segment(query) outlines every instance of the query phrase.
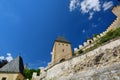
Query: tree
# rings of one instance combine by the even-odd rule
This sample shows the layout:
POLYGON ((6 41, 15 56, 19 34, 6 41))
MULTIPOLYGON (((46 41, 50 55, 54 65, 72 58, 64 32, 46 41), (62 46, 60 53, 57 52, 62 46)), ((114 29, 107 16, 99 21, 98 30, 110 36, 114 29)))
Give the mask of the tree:
POLYGON ((37 75, 41 74, 40 73, 40 69, 26 69, 24 70, 25 78, 31 80, 33 72, 37 72, 37 75))

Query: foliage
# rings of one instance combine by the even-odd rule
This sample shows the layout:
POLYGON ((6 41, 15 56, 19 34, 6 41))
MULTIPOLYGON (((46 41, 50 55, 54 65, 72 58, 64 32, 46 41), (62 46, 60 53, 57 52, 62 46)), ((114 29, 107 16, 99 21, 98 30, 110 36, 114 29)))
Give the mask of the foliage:
POLYGON ((114 30, 112 30, 106 33, 106 35, 102 37, 97 41, 99 42, 96 42, 96 44, 94 46, 87 49, 86 48, 86 52, 87 52, 96 48, 108 41, 109 41, 115 38, 120 36, 120 27, 118 28, 117 28, 114 30))
POLYGON ((35 70, 37 69, 26 69, 24 70, 25 78, 31 80, 33 72, 37 72, 37 75, 40 75, 40 69, 35 70))
POLYGON ((93 34, 93 37, 97 37, 98 34, 93 34))
MULTIPOLYGON (((95 45, 85 50, 84 52, 88 52, 98 47, 106 42, 107 42, 117 37, 120 37, 120 27, 119 27, 114 30, 112 30, 106 33, 106 35, 100 38, 95 44, 95 45)), ((82 49, 81 51, 80 49, 79 54, 83 53, 82 49)), ((96 34, 92 35, 95 37, 98 35, 96 34)))
POLYGON ((91 47, 86 49, 85 52, 88 52, 98 47, 100 44, 95 44, 95 45, 91 47))
POLYGON ((120 28, 117 28, 117 29, 109 31, 107 34, 100 39, 99 44, 105 43, 106 42, 110 40, 120 36, 120 28))
POLYGON ((83 50, 79 50, 79 54, 82 54, 83 52, 83 50))

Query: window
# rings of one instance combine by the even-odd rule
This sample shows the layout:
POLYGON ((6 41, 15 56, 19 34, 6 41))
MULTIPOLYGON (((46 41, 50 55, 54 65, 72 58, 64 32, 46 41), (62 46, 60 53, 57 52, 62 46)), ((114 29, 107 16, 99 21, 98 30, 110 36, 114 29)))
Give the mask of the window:
POLYGON ((64 49, 62 49, 62 52, 64 52, 64 49))
POLYGON ((63 44, 62 44, 63 46, 65 45, 63 44))
POLYGON ((93 41, 89 41, 90 45, 92 42, 93 41))
POLYGON ((6 77, 3 77, 2 80, 6 80, 6 77))

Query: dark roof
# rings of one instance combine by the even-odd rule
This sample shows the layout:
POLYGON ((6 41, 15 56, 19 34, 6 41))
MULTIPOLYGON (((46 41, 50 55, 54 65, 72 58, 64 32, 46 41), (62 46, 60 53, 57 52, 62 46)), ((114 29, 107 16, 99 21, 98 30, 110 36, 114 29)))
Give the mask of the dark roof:
POLYGON ((24 67, 22 58, 19 56, 13 60, 12 61, 8 63, 4 66, 1 68, 0 67, 0 72, 14 73, 22 73, 22 75, 24 71, 24 67))
POLYGON ((55 41, 61 42, 70 43, 66 38, 62 36, 58 36, 56 40, 55 41))

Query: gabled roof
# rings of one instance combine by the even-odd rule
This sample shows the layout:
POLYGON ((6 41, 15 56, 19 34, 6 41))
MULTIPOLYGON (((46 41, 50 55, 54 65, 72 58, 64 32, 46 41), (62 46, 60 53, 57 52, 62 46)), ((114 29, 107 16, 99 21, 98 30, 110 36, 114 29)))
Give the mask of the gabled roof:
POLYGON ((66 38, 62 36, 58 36, 56 40, 55 41, 59 42, 63 42, 71 44, 66 38))
POLYGON ((0 69, 0 73, 5 73, 3 72, 8 73, 19 73, 23 74, 24 70, 24 67, 22 58, 19 56, 13 60, 5 65, 1 68, 0 69))

